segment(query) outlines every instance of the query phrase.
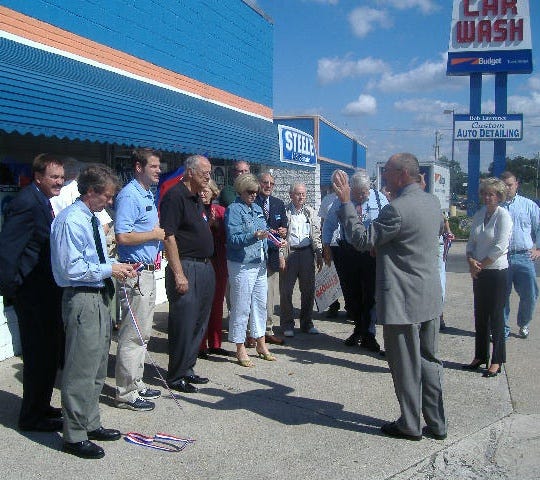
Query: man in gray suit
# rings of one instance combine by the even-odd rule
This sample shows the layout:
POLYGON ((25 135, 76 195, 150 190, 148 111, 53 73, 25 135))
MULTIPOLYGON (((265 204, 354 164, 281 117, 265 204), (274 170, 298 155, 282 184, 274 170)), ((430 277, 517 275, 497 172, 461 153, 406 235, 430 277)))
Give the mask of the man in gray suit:
POLYGON ((383 175, 387 188, 392 192, 394 200, 383 208, 379 216, 367 230, 360 221, 353 205, 350 201, 350 190, 346 174, 335 175, 334 184, 335 191, 342 203, 338 215, 348 241, 360 251, 375 248, 377 257, 376 268, 376 306, 378 322, 383 325, 383 334, 387 357, 402 415, 397 421, 384 424, 381 429, 386 435, 413 440, 422 439, 421 418, 422 413, 427 426, 422 433, 427 436, 440 440, 446 439, 447 425, 443 404, 442 383, 443 373, 442 362, 437 358, 439 323, 439 316, 442 310, 441 291, 437 262, 438 238, 441 227, 440 203, 434 195, 424 192, 417 182, 419 167, 417 157, 407 153, 398 153, 389 158, 385 166, 383 175))

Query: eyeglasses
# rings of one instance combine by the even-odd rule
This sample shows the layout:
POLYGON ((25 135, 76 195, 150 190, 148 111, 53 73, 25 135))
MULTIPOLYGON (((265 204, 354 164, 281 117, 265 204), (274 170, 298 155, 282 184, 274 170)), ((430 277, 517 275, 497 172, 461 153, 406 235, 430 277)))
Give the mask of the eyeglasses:
POLYGON ((246 193, 249 195, 255 195, 259 192, 256 190, 246 190, 246 193))

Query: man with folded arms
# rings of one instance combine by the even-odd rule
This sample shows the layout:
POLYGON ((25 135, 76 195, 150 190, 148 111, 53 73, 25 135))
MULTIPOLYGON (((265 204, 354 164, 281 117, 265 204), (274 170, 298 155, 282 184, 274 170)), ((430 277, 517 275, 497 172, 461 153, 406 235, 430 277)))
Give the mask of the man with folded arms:
POLYGON ((160 245, 164 238, 164 230, 160 228, 156 205, 150 187, 159 181, 161 153, 149 148, 141 148, 133 151, 131 155, 135 178, 121 190, 116 199, 115 231, 118 248, 118 256, 121 262, 135 264, 139 267, 137 277, 126 280, 118 293, 120 299, 122 319, 118 336, 118 343, 115 369, 116 387, 115 406, 136 411, 149 411, 154 409, 155 403, 149 400, 160 397, 161 391, 147 387, 143 380, 145 355, 152 328, 156 295, 155 267, 160 245), (139 335, 134 322, 137 322, 139 335))
POLYGON ((443 364, 437 357, 439 329, 439 317, 442 310, 442 298, 438 267, 438 238, 442 228, 442 219, 439 200, 434 195, 424 192, 417 182, 419 167, 417 158, 410 153, 397 153, 386 162, 383 175, 387 186, 393 197, 393 201, 384 207, 378 217, 366 228, 359 218, 356 209, 350 200, 351 192, 345 173, 337 173, 334 182, 335 191, 342 204, 338 212, 339 219, 344 228, 346 240, 357 249, 365 251, 375 248, 377 256, 376 269, 376 305, 378 322, 382 324, 386 354, 401 412, 400 418, 396 421, 384 424, 381 429, 385 435, 412 440, 420 440, 423 434, 442 441, 447 436, 447 425, 443 402, 443 364), (428 425, 422 431, 421 416, 428 425))
POLYGON ((63 374, 61 393, 64 422, 63 431, 64 438, 63 451, 82 458, 97 459, 105 455, 104 450, 90 440, 110 441, 121 439, 121 434, 118 430, 102 428, 100 417, 99 399, 107 372, 108 355, 110 346, 112 321, 109 306, 114 293, 113 277, 120 281, 135 277, 136 273, 131 265, 116 262, 105 256, 106 244, 103 228, 95 214, 113 203, 113 199, 118 189, 119 181, 110 168, 104 165, 93 164, 81 170, 78 185, 81 196, 70 206, 64 209, 53 221, 51 233, 51 258, 54 277, 58 286, 63 287, 62 314, 66 337, 65 364, 63 374))

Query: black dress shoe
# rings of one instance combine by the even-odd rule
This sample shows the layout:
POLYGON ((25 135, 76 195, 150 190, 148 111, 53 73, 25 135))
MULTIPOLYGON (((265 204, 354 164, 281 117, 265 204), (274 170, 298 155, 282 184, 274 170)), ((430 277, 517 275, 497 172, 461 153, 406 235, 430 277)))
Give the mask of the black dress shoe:
POLYGON ((201 377, 195 374, 191 375, 188 375, 181 378, 187 383, 192 384, 206 384, 209 382, 209 378, 201 377))
POLYGON ((482 376, 486 378, 492 378, 497 376, 501 371, 501 366, 499 366, 497 370, 493 372, 493 371, 486 370, 486 372, 484 372, 482 376))
POLYGON ((381 348, 374 336, 368 335, 364 337, 363 337, 360 343, 360 347, 368 350, 374 353, 379 353, 381 349, 381 348))
POLYGON ((475 371, 477 370, 484 364, 486 364, 487 367, 487 361, 477 360, 475 360, 469 364, 463 365, 462 364, 462 369, 471 371, 475 371))
POLYGON ((92 440, 111 441, 119 440, 121 437, 121 432, 115 429, 108 429, 101 427, 95 430, 87 432, 88 439, 92 440))
POLYGON ((209 357, 208 350, 200 350, 198 353, 197 357, 200 359, 208 359, 209 357))
POLYGON ((209 354, 218 355, 220 356, 233 357, 235 356, 235 353, 224 349, 222 348, 209 348, 208 351, 209 354))
POLYGON ((353 346, 357 345, 360 339, 359 335, 357 335, 353 333, 353 334, 344 341, 344 344, 347 346, 353 346))
POLYGON ((431 428, 427 426, 423 428, 422 432, 423 436, 437 440, 444 440, 448 437, 446 433, 442 434, 437 434, 433 432, 431 428))
POLYGON ((31 424, 19 424, 19 429, 22 431, 50 432, 62 431, 63 423, 61 419, 53 418, 44 418, 31 424))
POLYGON ((50 406, 48 406, 45 410, 44 414, 46 418, 51 419, 58 419, 62 418, 62 410, 63 409, 50 406))
POLYGON ((174 383, 169 384, 170 388, 177 391, 185 393, 194 393, 198 392, 198 389, 194 386, 187 382, 183 379, 179 381, 174 383))
POLYGON ((105 453, 103 449, 99 446, 88 440, 72 443, 64 442, 62 449, 65 452, 77 456, 81 458, 92 459, 99 459, 104 457, 105 453))
POLYGON ((381 427, 381 431, 385 434, 392 437, 410 440, 414 441, 418 441, 422 439, 422 435, 413 435, 407 434, 401 431, 397 426, 395 422, 390 422, 385 424, 381 427))

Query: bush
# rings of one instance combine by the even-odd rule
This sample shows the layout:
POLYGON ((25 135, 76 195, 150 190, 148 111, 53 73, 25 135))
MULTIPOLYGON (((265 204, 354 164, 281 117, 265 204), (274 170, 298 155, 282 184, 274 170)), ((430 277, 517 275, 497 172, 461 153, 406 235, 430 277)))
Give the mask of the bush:
POLYGON ((469 236, 470 232, 471 224, 471 218, 465 215, 461 216, 449 217, 449 222, 451 230, 457 239, 462 239, 467 240, 469 236))

